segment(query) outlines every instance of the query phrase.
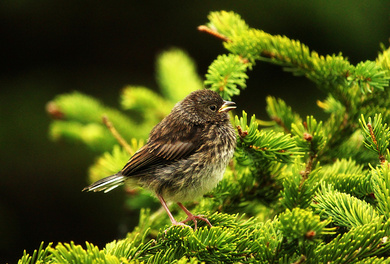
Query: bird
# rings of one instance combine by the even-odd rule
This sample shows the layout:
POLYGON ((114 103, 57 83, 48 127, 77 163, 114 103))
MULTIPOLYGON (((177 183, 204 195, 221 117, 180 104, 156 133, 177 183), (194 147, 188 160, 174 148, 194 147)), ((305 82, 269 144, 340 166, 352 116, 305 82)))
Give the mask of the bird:
POLYGON ((234 102, 224 100, 217 92, 207 89, 202 89, 191 93, 175 105, 169 114, 151 130, 147 143, 135 153, 118 173, 99 180, 83 189, 83 191, 101 191, 108 192, 126 182, 132 185, 139 186, 151 190, 158 198, 169 217, 172 225, 184 225, 189 221, 193 221, 195 229, 197 229, 197 220, 202 220, 212 227, 210 221, 202 215, 193 215, 181 202, 195 200, 204 194, 212 190, 221 180, 228 164, 233 156, 236 145, 236 133, 231 123, 228 112, 237 107, 234 102), (187 219, 179 222, 175 220, 167 205, 166 200, 174 202, 186 213, 187 219))

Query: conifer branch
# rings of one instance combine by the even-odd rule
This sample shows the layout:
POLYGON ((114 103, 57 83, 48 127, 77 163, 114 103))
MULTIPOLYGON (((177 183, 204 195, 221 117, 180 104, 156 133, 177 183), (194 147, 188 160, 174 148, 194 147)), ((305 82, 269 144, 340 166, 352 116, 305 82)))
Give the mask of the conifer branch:
POLYGON ((104 115, 102 119, 104 124, 108 128, 111 133, 122 147, 131 155, 132 154, 136 152, 131 148, 131 147, 118 132, 115 128, 112 123, 109 119, 107 115, 104 115))
POLYGON ((235 121, 236 127, 240 127, 239 130, 244 137, 240 136, 238 143, 241 147, 236 150, 236 157, 239 162, 243 161, 245 165, 249 162, 248 158, 252 160, 255 164, 263 160, 268 160, 269 163, 272 160, 276 160, 280 162, 291 162, 293 157, 300 154, 295 144, 293 139, 289 136, 282 133, 276 133, 272 131, 268 132, 258 130, 258 124, 254 115, 251 118, 249 125, 247 125, 247 115, 243 110, 243 115, 240 119, 236 115, 235 121))
POLYGON ((303 255, 295 262, 292 263, 295 264, 301 264, 306 262, 307 258, 307 257, 303 255))
POLYGON ((320 177, 322 181, 331 185, 337 190, 341 192, 346 193, 359 198, 363 198, 369 196, 374 192, 371 180, 372 180, 371 173, 363 169, 362 165, 351 159, 339 159, 334 162, 330 164, 323 166, 320 172, 320 177))
POLYGON ((51 101, 46 104, 46 111, 51 117, 51 118, 60 120, 64 119, 65 115, 64 114, 55 102, 51 101))
POLYGON ((273 97, 269 96, 266 99, 267 105, 266 109, 269 116, 272 120, 276 122, 276 124, 280 126, 286 134, 292 133, 291 132, 291 127, 292 123, 296 122, 300 122, 301 120, 300 116, 292 111, 291 107, 286 104, 283 100, 279 98, 277 99, 273 97))
POLYGON ((211 64, 206 75, 206 79, 203 83, 211 89, 219 93, 225 100, 230 100, 232 96, 240 94, 239 86, 243 89, 247 86, 245 82, 248 77, 246 73, 247 69, 250 65, 238 55, 229 54, 227 55, 222 55, 218 56, 216 60, 211 64))
POLYGON ((373 122, 371 122, 371 117, 369 117, 368 122, 366 122, 363 113, 359 121, 362 128, 363 129, 364 143, 367 148, 377 153, 380 161, 382 163, 386 162, 386 157, 387 149, 390 143, 390 129, 386 123, 382 124, 382 117, 381 113, 374 116, 373 122))
MULTIPOLYGON (((367 123, 367 127, 369 130, 370 135, 373 142, 376 147, 376 151, 377 150, 379 154, 380 152, 379 148, 378 143, 375 136, 371 123, 367 123)), ((379 156, 379 160, 382 162, 386 161, 385 160, 384 156, 381 153, 379 156)))
POLYGON ((304 134, 304 140, 308 141, 309 142, 311 151, 309 152, 309 156, 307 161, 306 163, 305 170, 300 172, 300 173, 302 176, 301 182, 300 182, 298 191, 299 190, 300 192, 304 183, 308 178, 310 173, 311 173, 313 166, 313 164, 316 157, 317 159, 317 154, 314 152, 312 151, 317 151, 313 148, 315 147, 312 145, 313 136, 311 134, 305 133, 304 134))
POLYGON ((250 28, 240 17, 232 12, 222 12, 212 12, 209 17, 210 21, 208 28, 213 28, 213 32, 223 33, 230 41, 224 42, 225 48, 234 54, 236 54, 248 60, 251 64, 255 64, 255 61, 260 60, 283 66, 286 71, 290 71, 295 75, 302 75, 315 82, 319 87, 327 92, 331 92, 346 104, 354 90, 348 89, 357 85, 362 93, 368 92, 371 93, 375 89, 382 90, 389 85, 390 78, 384 70, 374 62, 370 61, 359 63, 356 67, 350 64, 341 54, 335 55, 320 56, 318 53, 309 50, 307 46, 296 40, 292 40, 284 36, 273 36, 262 31, 250 28))
POLYGON ((389 163, 386 161, 379 166, 371 171, 371 176, 373 188, 373 193, 376 199, 377 205, 377 210, 383 215, 386 220, 390 220, 390 203, 389 199, 390 195, 390 172, 389 163))
POLYGON ((230 41, 229 38, 228 38, 220 33, 216 32, 218 31, 213 30, 210 28, 204 25, 198 26, 198 31, 207 33, 221 40, 226 42, 230 41))
POLYGON ((307 161, 305 166, 305 170, 301 171, 302 178, 299 187, 300 191, 304 183, 308 178, 312 170, 314 161, 318 157, 318 153, 324 148, 326 141, 322 127, 322 122, 317 123, 314 117, 310 116, 302 123, 298 125, 292 123, 292 134, 295 135, 295 138, 299 147, 303 148, 303 151, 308 154, 307 161))
MULTIPOLYGON (((390 49, 383 50, 376 62, 367 61, 352 65, 341 54, 321 56, 298 41, 282 36, 274 36, 257 29, 250 28, 240 16, 232 12, 210 12, 208 24, 198 29, 219 38, 230 53, 218 56, 209 67, 204 84, 227 99, 237 95, 246 87, 247 73, 259 60, 279 65, 296 75, 304 76, 328 93, 328 98, 317 104, 330 116, 324 123, 309 115, 304 122, 282 99, 267 97, 267 112, 271 120, 262 130, 254 114, 249 120, 245 112, 235 118, 237 133, 237 148, 222 180, 214 190, 195 203, 190 204, 192 210, 205 214, 214 226, 208 229, 202 221, 196 231, 186 227, 172 226, 162 210, 153 211, 155 201, 142 189, 127 199, 126 204, 131 209, 141 209, 139 224, 126 238, 111 242, 101 249, 87 242, 83 246, 73 243, 43 246, 31 256, 25 252, 19 264, 48 263, 171 263, 175 264, 216 263, 389 263, 390 241, 390 168, 388 164, 390 133, 387 125, 390 121, 389 92, 386 88, 390 77, 390 49), (366 122, 364 116, 375 116, 366 122), (371 166, 379 159, 380 165, 371 166)), ((158 57, 157 68, 158 85, 161 89, 161 96, 145 87, 126 86, 121 96, 122 109, 129 110, 129 116, 102 105, 97 99, 78 93, 59 96, 46 108, 54 120, 51 125, 51 137, 79 140, 102 154, 90 168, 90 176, 94 181, 115 171, 143 144, 139 139, 145 138, 152 127, 168 113, 174 103, 190 92, 202 88, 201 79, 195 72, 195 65, 185 52, 175 49, 158 57), (106 129, 101 121, 102 114, 107 114, 105 121, 106 129)), ((185 214, 172 205, 173 214, 185 214)))
POLYGON ((321 190, 316 193, 312 206, 317 212, 322 214, 323 217, 329 217, 339 226, 350 228, 359 226, 375 222, 376 223, 382 222, 383 216, 379 215, 372 205, 348 194, 342 193, 336 190, 332 189, 332 187, 323 185, 321 190))

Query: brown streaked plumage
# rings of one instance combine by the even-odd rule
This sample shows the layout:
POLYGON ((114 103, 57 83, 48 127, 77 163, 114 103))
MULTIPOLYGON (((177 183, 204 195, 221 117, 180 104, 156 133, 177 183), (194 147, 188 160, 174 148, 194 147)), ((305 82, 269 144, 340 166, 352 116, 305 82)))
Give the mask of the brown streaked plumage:
POLYGON ((170 114, 152 129, 148 142, 132 156, 122 170, 116 174, 105 178, 83 189, 90 191, 103 191, 108 192, 127 181, 151 190, 156 194, 169 216, 172 224, 179 225, 191 220, 195 222, 195 230, 197 226, 197 219, 204 220, 210 226, 210 222, 205 218, 193 215, 183 206, 181 202, 195 199, 214 188, 222 178, 225 168, 232 157, 236 143, 235 132, 229 120, 228 111, 235 108, 235 103, 223 100, 217 93, 210 90, 199 90, 190 94, 173 108, 170 114), (181 222, 176 222, 165 203, 165 199, 177 202, 180 207, 186 212, 188 218, 181 222))

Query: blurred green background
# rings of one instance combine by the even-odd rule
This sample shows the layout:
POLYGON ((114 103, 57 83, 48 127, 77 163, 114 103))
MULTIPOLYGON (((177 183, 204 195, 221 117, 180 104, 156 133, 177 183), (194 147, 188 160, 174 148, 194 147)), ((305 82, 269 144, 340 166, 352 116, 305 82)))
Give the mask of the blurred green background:
MULTIPOLYGON (((190 2, 174 1, 159 2, 147 1, 78 1, 70 0, 4 1, 0 2, 1 55, 0 88, 0 110, 1 118, 0 141, 0 263, 13 263, 21 257, 24 248, 31 253, 42 242, 75 242, 84 245, 85 240, 100 246, 124 235, 137 219, 137 215, 126 215, 123 209, 123 193, 119 191, 103 194, 82 193, 81 189, 87 184, 87 169, 96 156, 83 146, 50 141, 48 137, 49 118, 45 111, 45 104, 59 94, 77 90, 98 98, 108 106, 117 107, 120 91, 126 84, 141 85, 156 89, 154 71, 156 54, 175 46, 187 51, 197 64, 199 74, 204 76, 208 66, 218 55, 225 52, 220 41, 195 29, 206 22, 209 11, 230 10, 237 12, 251 26, 273 34, 280 34, 299 40, 323 55, 341 52, 355 64, 360 61, 376 59, 381 41, 387 46, 390 33, 390 1, 194 1, 190 2)), ((238 112, 244 109, 250 114, 255 113, 260 119, 265 119, 265 96, 270 94, 282 98, 302 115, 313 114, 317 117, 324 117, 316 105, 316 100, 325 98, 307 79, 294 77, 276 66, 260 63, 249 74, 248 87, 236 101, 239 107, 238 112)))

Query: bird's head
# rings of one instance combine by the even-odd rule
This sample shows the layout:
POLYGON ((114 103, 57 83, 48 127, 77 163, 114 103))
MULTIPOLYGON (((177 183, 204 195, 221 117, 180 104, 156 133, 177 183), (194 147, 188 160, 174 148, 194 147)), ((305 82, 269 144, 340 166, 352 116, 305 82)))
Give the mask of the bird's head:
POLYGON ((217 93, 211 90, 204 89, 206 90, 198 90, 193 92, 175 106, 175 108, 181 108, 182 118, 185 118, 188 122, 200 124, 210 122, 221 122, 230 119, 227 112, 231 110, 236 108, 236 104, 233 102, 223 100, 221 96, 217 93))

